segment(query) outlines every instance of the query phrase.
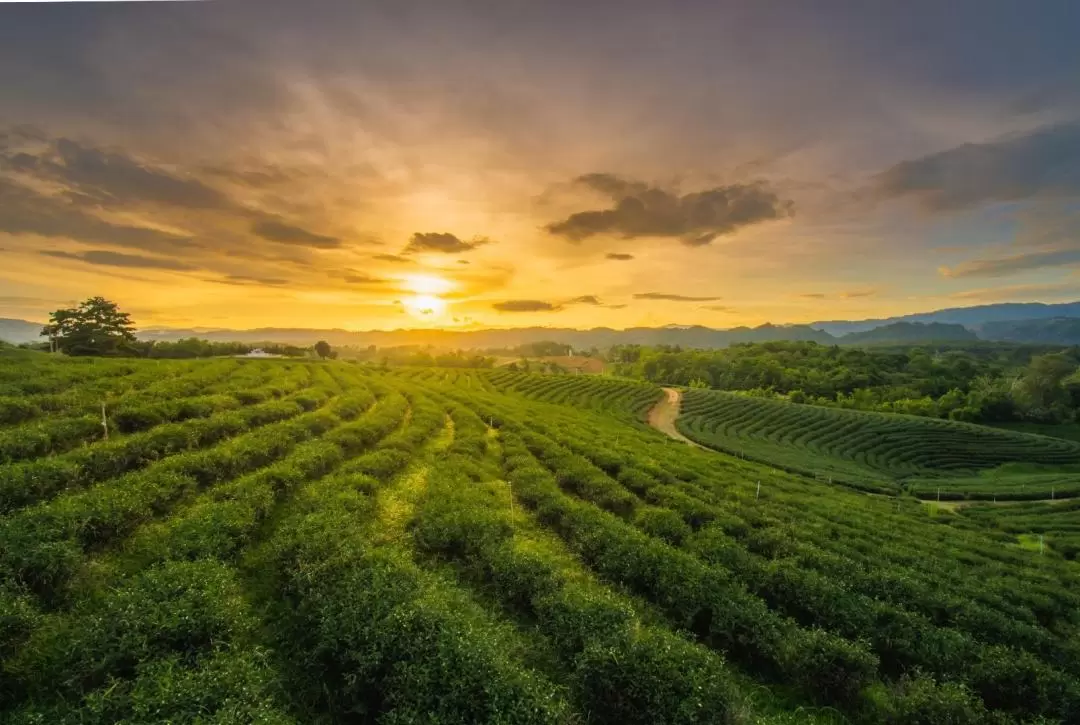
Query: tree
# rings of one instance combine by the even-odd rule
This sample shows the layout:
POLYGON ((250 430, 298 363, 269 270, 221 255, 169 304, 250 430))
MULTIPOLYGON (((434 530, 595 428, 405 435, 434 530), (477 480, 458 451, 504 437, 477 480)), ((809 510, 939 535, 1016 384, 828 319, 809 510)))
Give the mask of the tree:
POLYGON ((128 313, 121 312, 116 304, 101 297, 92 297, 74 308, 59 309, 50 314, 50 322, 42 330, 41 335, 48 337, 56 350, 72 355, 113 356, 134 354, 135 337, 133 324, 128 313))
POLYGON ((320 358, 324 359, 330 356, 332 352, 331 346, 326 341, 320 340, 314 346, 314 350, 320 358))

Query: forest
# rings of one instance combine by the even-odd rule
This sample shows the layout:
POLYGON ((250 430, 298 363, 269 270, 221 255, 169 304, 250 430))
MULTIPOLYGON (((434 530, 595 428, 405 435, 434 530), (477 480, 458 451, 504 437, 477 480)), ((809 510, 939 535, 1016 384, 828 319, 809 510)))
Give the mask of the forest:
POLYGON ((1036 423, 1062 423, 1075 421, 1080 404, 1080 348, 1033 346, 988 343, 867 347, 845 347, 807 342, 770 342, 734 345, 722 350, 683 349, 676 347, 615 346, 607 354, 613 374, 659 383, 741 392, 767 397, 783 397, 793 402, 916 415, 982 423, 1025 421, 1036 423))

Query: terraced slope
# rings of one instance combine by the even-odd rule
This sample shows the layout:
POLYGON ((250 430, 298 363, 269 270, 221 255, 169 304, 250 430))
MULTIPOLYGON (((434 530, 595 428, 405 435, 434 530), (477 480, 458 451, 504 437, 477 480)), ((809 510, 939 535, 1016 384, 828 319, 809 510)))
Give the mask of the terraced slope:
MULTIPOLYGON (((132 431, 63 445, 55 452, 28 451, 5 465, 5 505, 0 518, 0 718, 5 723, 220 722, 535 723, 969 723, 1072 722, 1080 709, 1080 602, 1072 563, 1017 546, 1018 537, 931 518, 915 503, 863 495, 671 440, 638 422, 641 401, 659 391, 597 378, 509 378, 476 372, 382 371, 339 363, 211 362, 154 367, 162 384, 185 389, 187 377, 209 371, 231 403, 206 415, 176 419, 157 406, 181 397, 160 388, 161 401, 136 400, 127 411, 149 406, 132 431)), ((112 362, 71 375, 47 395, 127 389, 123 380, 144 374, 142 363, 112 362)), ((23 424, 46 427, 69 414, 44 409, 23 424)), ((65 379, 64 360, 48 359, 41 368, 49 379, 65 379)))
POLYGON ((943 497, 1042 496, 1050 493, 1051 480, 1039 480, 1040 475, 1056 476, 1059 484, 1071 477, 1073 491, 1080 488, 1075 482, 1080 473, 1069 469, 1080 462, 1080 445, 1076 442, 938 419, 820 407, 718 392, 691 390, 685 395, 678 427, 689 438, 713 448, 764 461, 790 470, 870 490, 890 492, 904 485, 925 496, 941 488, 943 497), (1027 465, 1019 479, 1016 463, 1027 465))

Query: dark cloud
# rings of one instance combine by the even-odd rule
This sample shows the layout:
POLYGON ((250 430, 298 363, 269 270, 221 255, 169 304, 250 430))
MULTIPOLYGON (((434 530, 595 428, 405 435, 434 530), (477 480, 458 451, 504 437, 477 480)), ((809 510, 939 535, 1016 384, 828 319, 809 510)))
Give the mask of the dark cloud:
POLYGON ((465 253, 492 241, 486 238, 478 237, 468 241, 464 241, 453 234, 444 232, 440 233, 433 232, 425 233, 418 232, 413 234, 403 253, 407 254, 421 252, 437 252, 449 254, 465 253))
POLYGON ((298 227, 272 220, 262 220, 254 223, 251 228, 253 233, 263 238, 277 243, 298 245, 319 248, 336 248, 341 246, 341 240, 335 237, 320 235, 298 227))
POLYGON ((951 267, 942 267, 938 270, 942 276, 953 278, 984 277, 984 278, 1008 276, 1020 272, 1064 265, 1080 264, 1080 249, 1065 249, 1028 253, 998 258, 970 260, 951 267))
POLYGON ((295 169, 287 172, 277 166, 269 165, 261 165, 257 168, 233 168, 222 166, 213 166, 203 167, 202 171, 206 174, 222 178, 246 186, 254 188, 265 188, 289 183, 304 175, 295 169))
POLYGON ((236 285, 252 285, 281 286, 289 284, 289 280, 278 278, 266 278, 241 275, 228 275, 222 279, 209 280, 217 283, 236 285))
POLYGON ((460 265, 469 265, 470 261, 462 259, 460 259, 455 262, 460 265))
POLYGON ((383 261, 397 263, 411 263, 411 260, 403 256, 391 254, 378 254, 374 255, 373 259, 383 261))
POLYGON ((874 180, 876 194, 881 198, 912 197, 928 210, 940 211, 964 208, 989 202, 1019 200, 1037 196, 1080 196, 1080 122, 1071 122, 992 142, 966 144, 917 159, 901 162, 878 175, 874 180))
POLYGON ((351 284, 374 285, 386 284, 388 280, 369 275, 365 273, 354 270, 347 270, 346 272, 333 276, 338 276, 346 282, 351 284))
POLYGON ((734 308, 728 306, 720 305, 705 305, 700 307, 703 309, 718 312, 730 312, 734 311, 734 308))
POLYGON ((793 203, 781 199, 763 183, 736 184, 680 195, 639 182, 625 180, 610 174, 597 173, 578 177, 577 182, 611 198, 616 205, 611 209, 580 212, 547 226, 548 231, 576 242, 598 234, 615 234, 626 238, 649 237, 674 237, 691 246, 707 245, 718 237, 756 223, 790 216, 793 211, 793 203))
POLYGON ((598 297, 594 295, 583 295, 569 300, 567 304, 583 304, 599 306, 602 303, 598 297))
POLYGON ((63 137, 50 142, 35 154, 20 151, 5 155, 4 166, 16 171, 29 172, 62 184, 71 192, 71 198, 87 204, 104 205, 122 205, 137 202, 148 202, 185 208, 222 210, 235 209, 236 205, 223 193, 195 178, 171 172, 160 167, 145 163, 122 151, 99 149, 63 137))
POLYGON ((722 297, 712 296, 690 296, 675 294, 651 292, 639 293, 633 294, 633 299, 674 301, 683 302, 704 302, 715 301, 723 299, 722 297))
POLYGON ((803 298, 816 300, 835 299, 849 299, 867 297, 873 296, 877 294, 877 290, 873 289, 857 289, 855 290, 843 291, 834 294, 820 293, 802 293, 796 296, 803 298))
POLYGON ((561 306, 548 302, 536 300, 510 300, 492 304, 493 309, 502 312, 528 312, 551 311, 558 311, 561 306))
POLYGON ((189 250, 197 246, 192 239, 149 228, 110 223, 88 213, 62 198, 43 195, 24 186, 0 178, 0 231, 12 234, 33 234, 53 238, 64 238, 90 243, 108 244, 160 252, 189 250))
POLYGON ((623 261, 628 261, 634 259, 633 255, 625 253, 617 253, 611 252, 606 254, 606 258, 610 260, 623 261))
POLYGON ((191 271, 197 268, 174 260, 152 258, 139 255, 127 254, 103 250, 92 250, 80 253, 74 253, 46 250, 39 254, 57 258, 76 260, 95 265, 149 269, 157 269, 179 271, 191 271))

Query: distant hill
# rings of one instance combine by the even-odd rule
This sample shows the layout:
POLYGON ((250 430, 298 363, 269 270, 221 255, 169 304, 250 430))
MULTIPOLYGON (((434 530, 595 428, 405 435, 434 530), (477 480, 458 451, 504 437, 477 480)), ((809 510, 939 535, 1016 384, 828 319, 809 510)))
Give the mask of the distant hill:
POLYGON ((991 322, 982 325, 979 331, 980 337, 990 340, 1023 343, 1058 344, 1067 345, 1080 345, 1080 318, 1059 317, 1048 319, 1032 319, 991 322))
POLYGON ((828 332, 837 336, 874 329, 897 322, 912 322, 957 324, 976 330, 990 322, 1019 321, 1053 318, 1080 318, 1080 301, 1057 304, 1031 303, 1001 303, 959 308, 944 309, 926 313, 920 313, 887 318, 854 321, 836 320, 810 323, 810 327, 828 332))
MULTIPOLYGON (((557 327, 530 327, 505 329, 459 330, 404 329, 389 331, 353 331, 341 329, 289 328, 272 327, 238 330, 215 328, 150 328, 137 331, 141 340, 175 340, 192 337, 221 342, 242 342, 254 344, 272 342, 308 346, 322 339, 334 346, 380 347, 423 346, 457 349, 504 349, 545 340, 567 344, 578 350, 592 347, 605 348, 618 344, 675 345, 691 348, 722 348, 737 343, 783 341, 811 341, 823 344, 899 344, 921 342, 958 342, 978 340, 1070 345, 1080 343, 1080 302, 1059 304, 1007 303, 948 309, 890 318, 853 321, 836 320, 794 325, 763 324, 759 326, 716 329, 703 326, 670 325, 661 327, 637 327, 620 330, 602 327, 583 330, 557 327)), ((15 343, 38 341, 42 323, 13 319, 0 319, 0 340, 15 343)))
POLYGON ((0 318, 0 340, 14 344, 20 344, 26 342, 38 342, 44 340, 40 336, 44 323, 37 323, 24 320, 7 318, 0 318))
POLYGON ((900 344, 909 343, 975 341, 980 339, 976 333, 959 324, 907 322, 897 322, 869 330, 847 334, 839 338, 840 344, 900 344))
POLYGON ((610 328, 594 328, 586 330, 567 328, 539 327, 466 331, 442 330, 350 331, 339 329, 261 328, 249 330, 184 330, 168 329, 139 331, 141 339, 172 340, 193 336, 214 341, 262 342, 267 341, 307 345, 323 339, 335 346, 346 345, 388 347, 410 345, 433 345, 439 347, 467 349, 509 348, 540 341, 554 341, 570 345, 574 348, 607 347, 618 344, 669 345, 703 348, 723 347, 742 342, 760 342, 782 340, 814 341, 829 344, 837 342, 831 335, 804 325, 785 326, 766 324, 755 328, 743 327, 721 330, 699 326, 640 327, 617 330, 610 328))

